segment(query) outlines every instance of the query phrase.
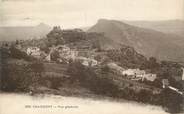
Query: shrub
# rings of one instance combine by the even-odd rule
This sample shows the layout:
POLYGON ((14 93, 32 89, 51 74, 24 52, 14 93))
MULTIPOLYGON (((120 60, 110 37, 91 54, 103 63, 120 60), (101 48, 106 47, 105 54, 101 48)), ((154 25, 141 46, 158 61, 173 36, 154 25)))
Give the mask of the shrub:
MULTIPOLYGON (((30 67, 31 65, 25 65, 9 64, 3 64, 1 76, 0 79, 1 77, 1 90, 6 91, 28 91, 30 86, 34 86, 39 83, 39 80, 40 78, 38 74, 39 74, 38 72, 41 69, 36 68, 36 69, 32 69, 34 68, 30 67), (38 71, 37 71, 35 70, 37 69, 38 71)), ((33 65, 35 63, 32 64, 33 66, 37 66, 35 65, 37 64, 33 65)))
POLYGON ((179 113, 182 109, 183 100, 181 99, 183 99, 182 95, 179 94, 169 89, 164 89, 161 94, 162 102, 161 101, 162 106, 167 108, 168 112, 173 113, 179 113))
POLYGON ((17 49, 13 46, 10 48, 11 56, 12 58, 21 59, 27 59, 28 57, 26 53, 21 51, 17 49))
POLYGON ((112 81, 104 76, 100 75, 102 76, 97 75, 93 68, 89 67, 87 67, 83 66, 80 62, 74 62, 70 64, 68 68, 68 72, 71 76, 72 80, 77 81, 77 79, 80 83, 80 85, 84 87, 89 89, 97 94, 100 94, 115 97, 113 96, 117 96, 118 88, 112 81))

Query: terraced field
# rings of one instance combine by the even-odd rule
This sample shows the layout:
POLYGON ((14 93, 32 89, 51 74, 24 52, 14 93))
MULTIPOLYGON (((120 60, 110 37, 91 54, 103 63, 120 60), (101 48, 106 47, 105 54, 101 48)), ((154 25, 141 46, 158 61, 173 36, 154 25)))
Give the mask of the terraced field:
POLYGON ((44 71, 43 76, 54 77, 69 77, 66 72, 67 70, 68 65, 67 64, 63 64, 51 63, 46 63, 42 64, 44 65, 44 71))

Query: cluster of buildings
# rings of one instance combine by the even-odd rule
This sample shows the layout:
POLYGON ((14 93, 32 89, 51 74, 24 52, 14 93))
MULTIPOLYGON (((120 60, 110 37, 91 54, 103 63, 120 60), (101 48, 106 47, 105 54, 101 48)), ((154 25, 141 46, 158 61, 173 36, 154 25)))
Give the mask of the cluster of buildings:
POLYGON ((145 81, 143 80, 153 81, 155 80, 157 76, 156 74, 148 73, 144 70, 136 69, 125 69, 119 66, 115 63, 111 63, 107 64, 109 68, 113 70, 114 71, 115 71, 119 74, 128 78, 132 80, 140 80, 145 81))
MULTIPOLYGON (((62 63, 62 62, 69 63, 70 60, 75 60, 81 62, 83 65, 88 66, 93 66, 91 67, 98 65, 99 63, 98 61, 94 59, 93 55, 90 52, 91 57, 88 57, 89 55, 83 52, 86 52, 84 51, 83 51, 71 49, 68 46, 64 45, 57 45, 59 46, 52 47, 50 48, 50 52, 47 54, 40 50, 40 48, 36 47, 28 47, 26 51, 27 55, 29 55, 39 59, 42 58, 43 58, 42 56, 44 55, 44 60, 49 62, 52 61, 52 57, 50 56, 55 52, 53 51, 57 51, 59 55, 58 60, 58 61, 62 63)), ((131 80, 143 80, 141 81, 147 80, 153 82, 157 77, 157 75, 152 73, 148 73, 147 71, 138 69, 127 69, 123 68, 115 63, 113 62, 111 62, 106 65, 113 71, 114 71, 119 74, 131 80)), ((184 94, 176 88, 173 87, 169 85, 169 83, 168 79, 164 79, 162 80, 163 88, 168 88, 174 91, 175 91, 180 94, 184 94)), ((184 79, 184 68, 182 68, 183 73, 182 78, 183 81, 184 79)), ((20 47, 15 47, 18 48, 20 47)))
POLYGON ((123 72, 122 74, 126 76, 131 77, 131 79, 136 80, 140 80, 145 81, 143 80, 154 81, 156 79, 157 75, 155 74, 150 73, 146 73, 146 71, 145 70, 135 69, 128 69, 124 71, 123 72))
POLYGON ((41 54, 40 48, 36 47, 31 47, 27 48, 27 52, 26 50, 27 55, 34 56, 32 57, 38 58, 42 55, 41 54))
MULTIPOLYGON (((59 46, 52 47, 50 48, 50 52, 47 54, 43 54, 43 52, 37 47, 31 47, 27 48, 27 54, 32 56, 36 58, 40 58, 41 55, 43 55, 46 57, 43 59, 49 62, 52 61, 52 57, 51 56, 56 50, 59 55, 59 57, 57 59, 58 62, 63 63, 69 63, 70 60, 75 60, 81 62, 83 65, 88 66, 94 66, 98 65, 98 61, 94 59, 92 55, 90 56, 92 57, 85 56, 85 54, 81 54, 83 51, 71 49, 68 46, 64 45, 57 45, 59 46)), ((135 80, 140 80, 145 81, 143 80, 154 81, 156 79, 157 75, 152 73, 149 73, 144 70, 136 69, 125 69, 119 66, 115 63, 112 62, 107 64, 108 67, 117 73, 128 78, 128 79, 135 80)))
POLYGON ((51 51, 47 54, 44 53, 43 55, 43 52, 39 49, 41 48, 35 47, 31 47, 27 48, 27 52, 26 50, 27 55, 29 55, 39 59, 39 58, 43 58, 40 56, 42 55, 46 56, 44 58, 44 60, 49 62, 52 61, 52 55, 55 51, 56 52, 60 55, 59 56, 57 59, 58 62, 63 63, 69 63, 70 60, 75 60, 80 61, 83 65, 88 66, 96 66, 98 63, 99 62, 95 60, 95 59, 87 57, 81 56, 80 55, 80 51, 70 49, 70 48, 65 45, 59 45, 55 47, 51 47, 50 50, 51 51))

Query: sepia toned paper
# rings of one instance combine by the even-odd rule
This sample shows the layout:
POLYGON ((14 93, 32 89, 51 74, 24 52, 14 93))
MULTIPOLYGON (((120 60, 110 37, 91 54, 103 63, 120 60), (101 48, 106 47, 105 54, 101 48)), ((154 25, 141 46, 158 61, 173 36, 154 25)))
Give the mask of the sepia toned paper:
POLYGON ((184 0, 88 0, 0 0, 0 114, 178 114, 184 114, 184 23, 184 0))

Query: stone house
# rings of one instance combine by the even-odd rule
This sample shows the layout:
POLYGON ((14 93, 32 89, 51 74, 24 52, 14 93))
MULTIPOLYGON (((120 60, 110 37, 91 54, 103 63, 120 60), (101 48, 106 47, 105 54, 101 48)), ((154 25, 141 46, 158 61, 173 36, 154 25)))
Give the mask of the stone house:
POLYGON ((142 77, 143 74, 144 76, 145 72, 144 70, 136 69, 128 69, 123 71, 123 75, 132 76, 142 77))
POLYGON ((36 58, 40 58, 41 54, 40 48, 36 47, 28 47, 26 52, 28 56, 29 55, 32 56, 36 58))
POLYGON ((76 59, 80 61, 83 65, 88 66, 94 66, 98 65, 98 61, 95 60, 90 58, 82 57, 77 57, 76 59))
POLYGON ((156 79, 157 75, 155 74, 150 73, 143 75, 143 79, 142 77, 143 81, 145 79, 149 81, 154 81, 156 79))
POLYGON ((125 75, 135 80, 140 80, 141 78, 142 81, 146 79, 146 80, 153 81, 156 79, 157 75, 155 74, 150 73, 146 73, 146 71, 145 70, 135 69, 128 69, 123 71, 123 75, 125 75))

